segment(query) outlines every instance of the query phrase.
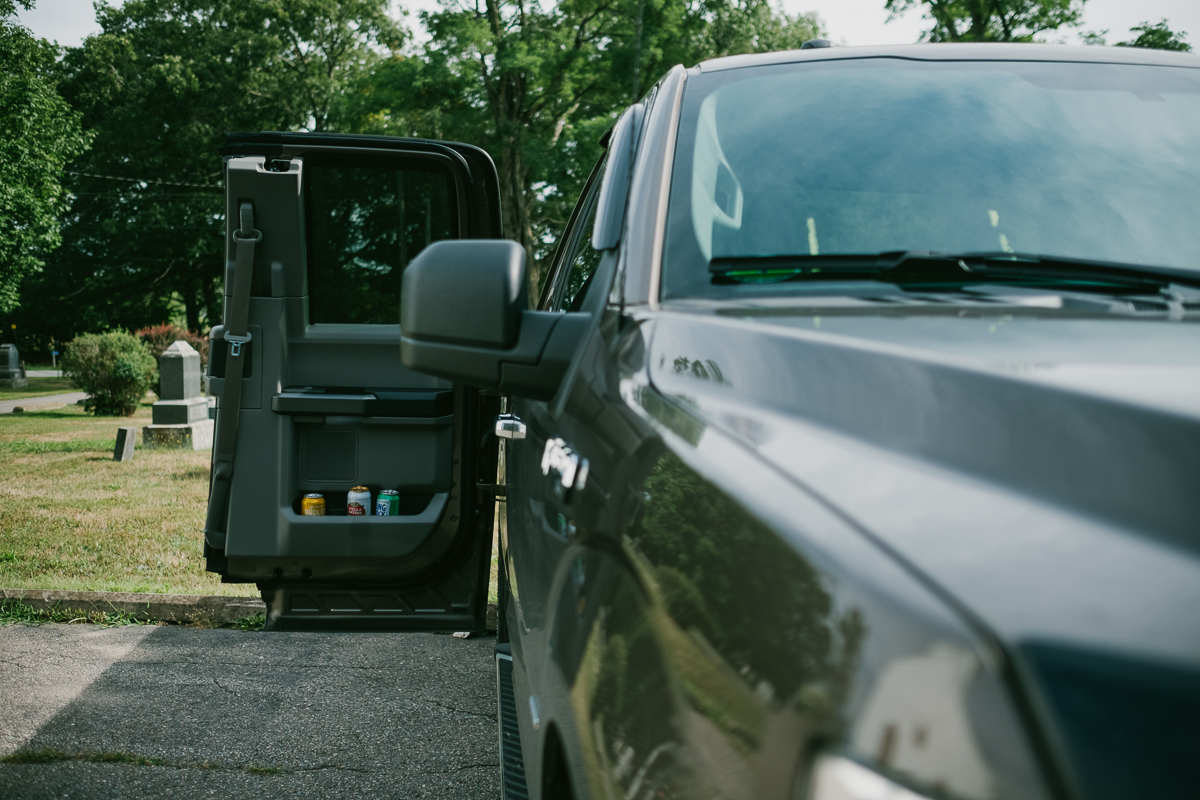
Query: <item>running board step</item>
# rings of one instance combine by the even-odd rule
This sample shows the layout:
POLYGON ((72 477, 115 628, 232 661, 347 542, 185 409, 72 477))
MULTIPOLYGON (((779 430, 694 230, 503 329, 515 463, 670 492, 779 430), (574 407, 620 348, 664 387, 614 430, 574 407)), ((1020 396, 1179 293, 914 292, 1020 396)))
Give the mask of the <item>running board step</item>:
POLYGON ((497 680, 498 721, 502 792, 502 800, 528 800, 529 796, 521 746, 513 682, 513 665, 510 644, 497 644, 495 650, 497 680))
POLYGON ((280 631, 380 631, 393 630, 485 633, 486 598, 477 598, 473 608, 449 598, 435 589, 423 588, 345 586, 308 583, 259 586, 267 608, 265 629, 280 631))

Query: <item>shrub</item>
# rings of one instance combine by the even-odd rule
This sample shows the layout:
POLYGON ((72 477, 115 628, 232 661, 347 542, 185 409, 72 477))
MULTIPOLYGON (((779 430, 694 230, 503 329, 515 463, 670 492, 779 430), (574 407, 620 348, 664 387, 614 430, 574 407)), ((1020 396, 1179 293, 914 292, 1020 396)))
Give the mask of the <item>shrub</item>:
POLYGON ((85 411, 99 415, 132 415, 157 377, 157 362, 144 342, 125 332, 111 332, 102 334, 86 334, 79 336, 67 345, 62 362, 64 371, 88 396, 85 402, 85 411))
MULTIPOLYGON (((205 374, 207 363, 209 342, 207 337, 176 325, 165 324, 140 329, 133 334, 147 344, 156 364, 166 349, 176 341, 181 340, 185 341, 199 352, 201 363, 201 374, 205 374)), ((151 388, 157 395, 161 395, 160 385, 157 377, 151 388)))

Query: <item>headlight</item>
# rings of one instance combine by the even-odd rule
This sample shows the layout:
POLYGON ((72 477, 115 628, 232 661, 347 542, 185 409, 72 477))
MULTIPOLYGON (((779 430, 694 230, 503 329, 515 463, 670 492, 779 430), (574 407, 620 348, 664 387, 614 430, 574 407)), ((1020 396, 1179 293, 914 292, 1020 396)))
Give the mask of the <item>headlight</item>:
POLYGON ((849 759, 839 756, 823 755, 818 758, 814 767, 809 800, 929 800, 924 796, 916 793, 849 759))

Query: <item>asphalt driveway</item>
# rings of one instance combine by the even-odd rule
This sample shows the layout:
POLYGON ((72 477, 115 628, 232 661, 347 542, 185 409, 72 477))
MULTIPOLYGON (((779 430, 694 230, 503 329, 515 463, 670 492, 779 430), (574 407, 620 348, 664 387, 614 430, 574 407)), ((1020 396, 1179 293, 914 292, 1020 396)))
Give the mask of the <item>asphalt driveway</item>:
POLYGON ((461 640, 446 635, 367 633, 254 633, 169 626, 110 628, 53 624, 0 627, 0 757, 41 753, 42 763, 0 763, 0 796, 9 800, 28 798, 223 798, 497 798, 499 792, 492 638, 461 640))

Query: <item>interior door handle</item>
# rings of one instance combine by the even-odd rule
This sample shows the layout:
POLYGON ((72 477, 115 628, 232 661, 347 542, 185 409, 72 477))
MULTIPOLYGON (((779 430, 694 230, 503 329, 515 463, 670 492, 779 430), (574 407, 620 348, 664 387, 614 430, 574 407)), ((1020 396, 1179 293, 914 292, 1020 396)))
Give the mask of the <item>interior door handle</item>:
POLYGON ((525 439, 527 434, 527 426, 515 414, 501 414, 497 416, 494 430, 497 437, 505 439, 525 439))

